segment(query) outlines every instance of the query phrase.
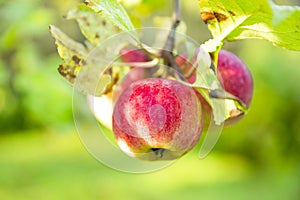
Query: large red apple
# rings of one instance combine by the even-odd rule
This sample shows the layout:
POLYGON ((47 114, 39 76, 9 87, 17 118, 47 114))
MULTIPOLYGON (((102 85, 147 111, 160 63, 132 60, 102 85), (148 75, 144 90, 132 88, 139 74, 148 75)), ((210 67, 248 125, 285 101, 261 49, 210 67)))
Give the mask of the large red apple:
POLYGON ((203 126, 201 105, 193 89, 178 82, 173 80, 158 78, 147 78, 133 83, 121 94, 115 105, 113 113, 113 131, 119 146, 125 153, 131 156, 146 160, 168 160, 175 159, 180 157, 193 148, 199 139, 203 126))

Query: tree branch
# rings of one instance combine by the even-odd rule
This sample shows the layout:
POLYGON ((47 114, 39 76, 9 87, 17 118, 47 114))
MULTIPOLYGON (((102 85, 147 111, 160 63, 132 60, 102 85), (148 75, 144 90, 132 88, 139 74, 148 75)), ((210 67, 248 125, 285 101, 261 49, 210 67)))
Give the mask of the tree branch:
MULTIPOLYGON (((179 25, 181 20, 180 5, 180 0, 173 0, 173 9, 172 24, 171 29, 165 44, 162 51, 161 52, 161 56, 164 60, 164 65, 174 69, 174 71, 172 71, 173 75, 177 78, 179 78, 182 80, 184 79, 183 76, 179 76, 176 72, 182 75, 183 75, 183 71, 182 70, 177 64, 174 57, 173 52, 175 46, 175 42, 176 30, 179 25)), ((166 74, 168 74, 168 69, 166 69, 166 74)))
POLYGON ((172 24, 171 29, 166 42, 164 46, 164 50, 167 51, 172 52, 174 48, 175 40, 175 33, 176 29, 179 25, 181 20, 180 3, 180 0, 173 0, 173 9, 172 24))

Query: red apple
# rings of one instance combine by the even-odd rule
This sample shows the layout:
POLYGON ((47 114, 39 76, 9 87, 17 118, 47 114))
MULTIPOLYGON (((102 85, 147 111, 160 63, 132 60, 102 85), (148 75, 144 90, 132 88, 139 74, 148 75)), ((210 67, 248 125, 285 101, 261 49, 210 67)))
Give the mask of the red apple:
POLYGON ((179 158, 193 148, 199 139, 203 126, 201 105, 193 89, 174 80, 158 78, 147 78, 133 83, 121 94, 115 105, 113 113, 113 130, 117 141, 121 149, 128 155, 145 160, 169 160, 179 158))
POLYGON ((145 62, 150 60, 150 58, 148 54, 144 51, 140 49, 135 49, 125 48, 120 51, 121 58, 125 63, 136 62, 145 62))
MULTIPOLYGON (((252 76, 249 70, 246 65, 239 57, 234 54, 230 52, 225 50, 221 50, 218 55, 217 76, 221 84, 225 91, 239 98, 246 106, 250 105, 253 93, 253 81, 252 76)), ((186 74, 192 68, 196 60, 196 56, 199 51, 197 48, 195 51, 195 56, 188 63, 187 57, 188 57, 187 53, 183 53, 183 54, 176 57, 175 61, 184 71, 186 74)), ((189 83, 193 83, 195 80, 195 72, 188 80, 189 83)))
MULTIPOLYGON (((230 52, 225 50, 221 50, 218 56, 217 77, 225 91, 233 95, 238 98, 249 108, 251 101, 253 93, 253 80, 250 72, 245 63, 238 57, 234 54, 230 52)), ((211 108, 204 98, 197 92, 197 94, 202 105, 205 118, 204 122, 207 126, 209 124, 208 119, 210 122, 212 112, 211 108)), ((178 65, 188 70, 192 68, 195 61, 195 55, 189 63, 187 60, 187 54, 183 54, 176 57, 176 61, 178 65)), ((227 124, 231 124, 238 121, 242 118, 242 115, 233 116, 225 122, 227 124)), ((189 83, 193 83, 196 77, 196 73, 194 73, 188 80, 189 83)), ((194 54, 197 55, 197 49, 194 54)))
POLYGON ((253 80, 250 72, 246 65, 239 57, 234 54, 230 52, 225 50, 221 50, 218 55, 218 61, 217 72, 218 78, 221 83, 222 87, 229 93, 237 97, 249 108, 251 101, 253 93, 253 80))

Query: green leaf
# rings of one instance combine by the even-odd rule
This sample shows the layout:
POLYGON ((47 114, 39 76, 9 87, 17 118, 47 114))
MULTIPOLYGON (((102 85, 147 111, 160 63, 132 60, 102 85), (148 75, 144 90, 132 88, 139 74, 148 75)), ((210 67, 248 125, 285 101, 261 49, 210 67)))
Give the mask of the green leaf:
POLYGON ((192 85, 204 98, 210 105, 212 108, 215 124, 219 125, 223 123, 229 116, 228 112, 230 111, 226 112, 226 108, 223 99, 216 99, 210 98, 209 92, 212 90, 222 90, 222 87, 216 76, 216 75, 211 67, 211 60, 210 56, 207 51, 205 51, 200 45, 199 50, 195 50, 188 53, 193 55, 187 57, 189 57, 194 56, 196 51, 198 51, 197 58, 195 63, 194 66, 196 69, 196 79, 194 83, 192 85))
POLYGON ((74 84, 76 78, 82 66, 86 62, 85 59, 88 55, 88 52, 86 48, 81 44, 71 39, 58 28, 52 25, 48 28, 50 28, 50 32, 55 39, 55 41, 57 48, 59 54, 63 61, 63 63, 59 66, 58 70, 61 75, 69 82, 72 84, 74 84))
POLYGON ((278 46, 293 50, 300 50, 300 7, 296 6, 280 6, 275 4, 269 0, 199 0, 200 9, 202 20, 209 25, 208 26, 215 40, 217 40, 221 42, 226 39, 228 40, 247 39, 264 39, 278 46))
POLYGON ((101 14, 95 12, 91 8, 84 4, 80 4, 76 9, 70 11, 67 15, 67 19, 74 19, 78 22, 80 29, 83 34, 93 45, 97 45, 113 35, 118 33, 120 32, 119 28, 114 25, 106 20, 101 14))
POLYGON ((222 88, 220 83, 217 78, 215 73, 211 67, 211 60, 210 56, 207 51, 204 50, 201 45, 201 47, 199 47, 199 51, 198 53, 195 68, 196 66, 196 79, 193 85, 197 87, 204 88, 204 89, 213 90, 220 89, 222 88))
POLYGON ((87 0, 85 3, 95 11, 101 13, 108 20, 116 26, 122 30, 126 32, 130 32, 135 39, 138 40, 137 35, 135 31, 135 28, 129 16, 123 6, 115 0, 87 0))

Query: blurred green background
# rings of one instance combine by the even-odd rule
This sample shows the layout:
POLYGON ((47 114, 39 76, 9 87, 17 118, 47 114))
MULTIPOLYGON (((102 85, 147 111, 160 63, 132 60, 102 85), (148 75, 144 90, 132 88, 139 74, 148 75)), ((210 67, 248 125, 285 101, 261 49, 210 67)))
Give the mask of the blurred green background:
MULTIPOLYGON (((41 199, 45 200, 86 199, 198 199, 212 200, 227 199, 233 200, 262 199, 283 199, 296 200, 300 199, 300 89, 299 85, 300 75, 300 52, 293 52, 275 47, 266 42, 254 40, 226 43, 225 47, 239 55, 248 65, 254 77, 255 89, 250 112, 236 125, 225 128, 213 152, 203 160, 198 159, 197 155, 199 148, 188 154, 169 167, 153 173, 141 175, 134 175, 115 171, 101 164, 90 155, 82 145, 76 132, 72 116, 72 87, 57 73, 57 67, 61 62, 48 29, 49 24, 55 24, 75 39, 83 40, 75 21, 66 21, 63 16, 80 2, 79 0, 52 1, 38 0, 14 0, 8 1, 0 0, 0 200, 20 199, 24 200, 41 199)), ((125 0, 126 5, 132 14, 141 18, 144 26, 150 26, 152 18, 157 15, 169 16, 171 12, 171 0, 125 0)), ((196 0, 182 1, 183 17, 188 26, 188 34, 200 43, 210 38, 207 27, 201 22, 196 0)), ((299 1, 275 1, 279 3, 300 5, 299 1)))

